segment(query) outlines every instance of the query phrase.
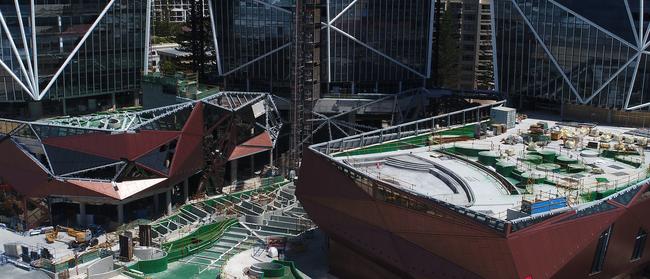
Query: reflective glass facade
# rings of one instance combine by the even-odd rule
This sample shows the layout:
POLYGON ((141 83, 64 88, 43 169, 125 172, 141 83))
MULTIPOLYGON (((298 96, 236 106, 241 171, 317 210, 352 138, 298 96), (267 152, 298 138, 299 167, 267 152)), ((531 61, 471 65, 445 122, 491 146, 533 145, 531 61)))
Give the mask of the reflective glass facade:
MULTIPOLYGON (((152 16, 157 20, 162 21, 166 21, 178 23, 184 23, 190 16, 190 5, 194 0, 153 0, 153 5, 152 16)), ((209 16, 208 9, 206 3, 209 1, 205 0, 201 0, 204 4, 204 16, 209 16)))
POLYGON ((328 8, 328 16, 327 33, 324 37, 329 48, 326 52, 323 60, 329 67, 329 81, 334 82, 357 81, 400 81, 429 78, 432 45, 431 34, 433 11, 432 6, 434 1, 424 0, 362 0, 358 1, 342 0, 330 0, 328 8))
POLYGON ((287 81, 291 79, 293 24, 294 24, 293 1, 266 1, 244 0, 213 0, 211 10, 218 54, 218 69, 221 76, 235 77, 245 79, 260 80, 287 81))
POLYGON ((498 89, 512 97, 535 97, 560 102, 626 110, 647 110, 650 105, 650 67, 648 53, 648 10, 650 2, 616 0, 612 1, 603 0, 591 1, 564 0, 560 1, 540 0, 495 0, 494 13, 498 89))
POLYGON ((27 101, 33 99, 58 99, 126 92, 131 92, 139 88, 144 65, 147 0, 96 0, 90 1, 68 0, 46 0, 34 1, 34 6, 24 0, 14 1, 1 1, 0 12, 8 27, 1 30, 0 43, 2 68, 0 68, 0 102, 27 101))
MULTIPOLYGON (((357 82, 366 83, 412 81, 421 81, 430 77, 431 69, 433 13, 432 0, 333 0, 323 2, 326 8, 322 11, 321 60, 321 81, 334 83, 357 82)), ((256 80, 290 81, 292 77, 293 41, 293 31, 295 27, 294 0, 273 1, 237 0, 213 0, 211 10, 217 46, 219 72, 222 76, 256 80)))

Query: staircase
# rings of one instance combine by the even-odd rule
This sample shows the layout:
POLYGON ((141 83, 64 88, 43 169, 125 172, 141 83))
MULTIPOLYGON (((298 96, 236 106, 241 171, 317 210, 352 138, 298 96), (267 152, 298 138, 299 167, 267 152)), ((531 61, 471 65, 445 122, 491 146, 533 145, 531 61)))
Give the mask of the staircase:
POLYGON ((433 165, 429 163, 421 162, 423 163, 415 162, 395 157, 389 157, 387 158, 386 159, 385 164, 394 167, 406 169, 420 171, 427 171, 432 168, 433 168, 433 165))
MULTIPOLYGON (((196 270, 200 273, 211 274, 219 274, 229 259, 242 252, 258 246, 258 251, 265 251, 267 238, 271 236, 284 236, 289 237, 296 236, 314 227, 314 223, 308 219, 307 215, 295 196, 295 187, 292 182, 284 185, 276 184, 261 187, 257 189, 220 196, 215 198, 191 203, 183 206, 173 215, 152 223, 152 235, 156 243, 162 243, 161 247, 169 253, 168 257, 183 264, 185 270, 196 270), (172 241, 168 241, 181 235, 185 237, 172 241)), ((193 275, 187 274, 188 278, 193 275)))
POLYGON ((201 252, 182 259, 179 261, 185 264, 197 265, 206 269, 221 269, 228 259, 235 255, 252 247, 258 243, 255 237, 251 235, 251 232, 239 224, 236 224, 226 230, 224 234, 209 248, 201 252))

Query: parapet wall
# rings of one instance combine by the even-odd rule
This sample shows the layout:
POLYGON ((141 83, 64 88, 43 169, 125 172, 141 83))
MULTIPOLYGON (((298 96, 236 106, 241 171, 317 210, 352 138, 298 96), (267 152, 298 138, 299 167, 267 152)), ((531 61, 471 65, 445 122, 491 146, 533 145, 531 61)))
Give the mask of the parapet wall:
POLYGON ((124 268, 120 267, 115 267, 113 257, 105 257, 92 264, 87 267, 87 271, 88 279, 108 279, 113 278, 121 274, 124 268))
POLYGON ((650 111, 627 111, 582 105, 570 104, 564 104, 564 119, 587 122, 594 122, 621 126, 634 127, 646 127, 650 126, 650 111))

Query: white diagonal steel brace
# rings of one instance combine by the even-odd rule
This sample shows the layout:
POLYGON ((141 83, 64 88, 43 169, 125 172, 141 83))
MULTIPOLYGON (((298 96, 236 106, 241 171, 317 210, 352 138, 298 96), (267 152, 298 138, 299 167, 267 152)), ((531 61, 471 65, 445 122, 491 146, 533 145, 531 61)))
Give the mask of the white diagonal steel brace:
POLYGON ((325 23, 321 22, 321 31, 323 28, 327 28, 326 32, 327 40, 327 50, 326 48, 327 54, 327 82, 331 82, 332 78, 331 77, 331 60, 331 48, 329 45, 331 41, 331 29, 326 27, 329 27, 329 22, 331 22, 330 17, 331 16, 330 11, 330 0, 326 0, 326 9, 327 23, 325 23))
POLYGON ((628 0, 624 0, 624 2, 626 9, 630 25, 631 25, 631 28, 634 34, 637 45, 640 46, 641 44, 641 39, 636 29, 629 5, 628 0))
MULTIPOLYGON (((339 18, 346 12, 355 5, 358 0, 354 0, 349 4, 339 13, 333 18, 329 21, 329 23, 330 25, 336 21, 339 18)), ((329 10, 329 5, 328 8, 329 10)))
POLYGON ((624 70, 633 62, 641 55, 641 52, 638 52, 620 68, 606 81, 588 98, 585 100, 585 104, 589 102, 595 97, 612 81, 616 78, 617 78, 620 73, 624 70))
POLYGON ((427 76, 415 70, 393 58, 374 48, 342 30, 330 24, 330 28, 349 38, 355 42, 359 44, 381 56, 400 66, 409 71, 410 71, 423 78, 427 78, 427 76))
MULTIPOLYGON (((648 38, 648 37, 650 34, 650 25, 649 23, 647 29, 646 27, 646 32, 644 36, 643 36, 640 44, 641 46, 647 44, 648 38)), ((641 28, 640 28, 642 31, 643 22, 641 24, 641 28)), ((645 48, 645 47, 641 49, 640 50, 646 49, 645 48)), ((643 11, 643 8, 641 8, 641 11, 643 11)), ((643 20, 642 18, 641 21, 643 20)), ((642 4, 642 1, 641 2, 642 4)))
POLYGON ((285 48, 289 47, 293 43, 289 42, 275 49, 260 56, 256 57, 256 58, 241 65, 223 74, 223 76, 229 75, 230 74, 234 72, 252 64, 285 48))
POLYGON ((1 67, 19 84, 22 89, 26 91, 31 95, 30 90, 15 74, 4 62, 5 61, 0 60, 0 67, 1 67))
POLYGON ((34 97, 38 93, 34 92, 34 88, 32 84, 26 69, 22 60, 23 60, 18 51, 12 36, 4 18, 4 16, 0 10, 0 23, 7 37, 12 50, 20 67, 22 72, 26 79, 25 81, 31 90, 28 93, 34 97))
POLYGON ((624 108, 627 109, 629 105, 629 103, 633 89, 640 63, 642 59, 641 54, 640 56, 641 52, 638 52, 637 56, 638 56, 634 70, 631 81, 630 80, 629 86, 629 90, 627 93, 626 99, 625 103, 624 108))
POLYGON ((146 7, 145 36, 145 47, 143 70, 144 75, 147 75, 149 72, 149 60, 151 36, 151 14, 153 7, 152 8, 153 3, 153 0, 147 0, 146 2, 147 7, 146 7))
POLYGON ((645 48, 646 50, 649 46, 650 48, 650 42, 646 42, 648 43, 644 44, 640 50, 640 51, 644 51, 645 53, 645 48))
POLYGON ((36 81, 34 85, 35 89, 35 93, 40 91, 39 75, 38 66, 38 54, 36 36, 36 31, 35 33, 36 26, 36 22, 35 7, 34 0, 30 0, 31 14, 31 25, 32 33, 31 31, 32 39, 32 49, 33 55, 32 55, 34 62, 33 60, 34 73, 36 81))
MULTIPOLYGON (((638 47, 631 44, 627 41, 623 39, 604 28, 598 25, 592 21, 588 19, 566 7, 553 0, 548 0, 548 2, 552 4, 578 18, 602 32, 608 35, 626 45, 631 48, 635 49, 639 48, 638 47)), ((514 0, 512 0, 513 2, 514 4, 514 0)), ((641 35, 640 33, 639 36, 641 35)))
POLYGON ((289 10, 283 8, 275 5, 273 4, 268 3, 264 1, 256 0, 252 0, 253 2, 264 5, 270 8, 275 9, 279 11, 284 12, 289 14, 293 14, 293 12, 289 10))
POLYGON ((31 124, 27 124, 30 129, 37 139, 40 144, 40 145, 47 160, 48 166, 44 166, 47 168, 48 168, 50 174, 54 174, 54 169, 51 162, 52 162, 49 157, 48 153, 43 143, 43 141, 37 132, 36 134, 36 132, 31 124))
POLYGON ((116 0, 110 0, 97 18, 81 39, 76 46, 69 55, 61 66, 53 76, 47 85, 43 90, 38 96, 37 101, 42 99, 42 98, 49 90, 54 83, 55 83, 59 76, 64 70, 79 50, 85 43, 85 42, 97 26, 103 19, 106 14, 112 7, 115 1, 116 0))
POLYGON ((345 136, 345 137, 349 137, 351 135, 348 133, 342 128, 338 125, 332 121, 328 121, 328 122, 330 126, 333 125, 342 132, 345 136))
POLYGON ((50 172, 46 166, 42 164, 39 160, 32 155, 30 151, 19 142, 13 138, 9 137, 9 138, 14 144, 17 148, 18 148, 30 159, 39 167, 44 171, 44 172, 49 174, 50 172))
POLYGON ((640 109, 645 107, 649 107, 650 106, 650 102, 648 103, 647 103, 639 105, 633 107, 625 108, 625 110, 629 110, 628 111, 640 109))
POLYGON ((89 171, 102 169, 105 168, 119 166, 125 165, 125 163, 121 161, 119 161, 112 163, 88 168, 75 171, 57 175, 63 177, 70 176, 74 176, 74 175, 89 171))
MULTIPOLYGON (((644 12, 644 0, 640 0, 639 21, 640 21, 639 28, 639 35, 641 36, 643 33, 643 27, 644 23, 643 18, 645 13, 644 12)), ((641 50, 642 49, 638 50, 641 51, 641 50)))
MULTIPOLYGON (((23 48, 26 55, 28 67, 31 74, 29 77, 34 88, 34 92, 38 92, 35 85, 37 81, 37 78, 32 65, 33 61, 31 58, 30 52, 28 48, 28 45, 23 22, 22 15, 18 1, 14 1, 18 20, 19 26, 20 31, 23 44, 23 48)), ((37 46, 32 46, 35 47, 37 46)))
MULTIPOLYGON (((648 37, 650 34, 650 25, 648 25, 648 29, 647 27, 646 32, 644 36, 644 40, 641 44, 641 47, 642 47, 646 44, 648 43, 648 37)), ((641 50, 645 49, 643 48, 641 48, 641 50)))
POLYGON ((650 25, 649 23, 646 29, 646 32, 642 39, 643 39, 642 44, 641 42, 639 51, 645 51, 645 50, 649 45, 650 47, 650 42, 648 41, 650 34, 650 25))
POLYGON ((555 58, 550 51, 536 31, 533 27, 531 23, 528 19, 515 1, 516 0, 511 0, 511 2, 514 7, 520 15, 528 27, 535 37, 539 44, 544 50, 549 58, 549 59, 554 65, 562 76, 566 83, 577 98, 580 103, 584 103, 581 96, 580 96, 570 80, 566 75, 555 58))
POLYGON ((210 23, 212 30, 213 40, 215 51, 215 52, 217 67, 219 75, 223 75, 223 72, 221 60, 219 46, 217 38, 216 19, 213 11, 213 7, 212 0, 208 0, 208 8, 210 16, 210 23))

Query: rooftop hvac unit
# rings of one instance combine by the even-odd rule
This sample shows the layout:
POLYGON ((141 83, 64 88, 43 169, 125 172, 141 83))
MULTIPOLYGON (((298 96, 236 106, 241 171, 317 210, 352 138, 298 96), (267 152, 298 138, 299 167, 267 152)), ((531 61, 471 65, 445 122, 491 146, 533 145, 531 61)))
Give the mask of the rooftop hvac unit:
POLYGON ((21 245, 18 243, 5 243, 4 246, 5 255, 15 258, 17 258, 20 256, 22 249, 21 250, 21 245))

